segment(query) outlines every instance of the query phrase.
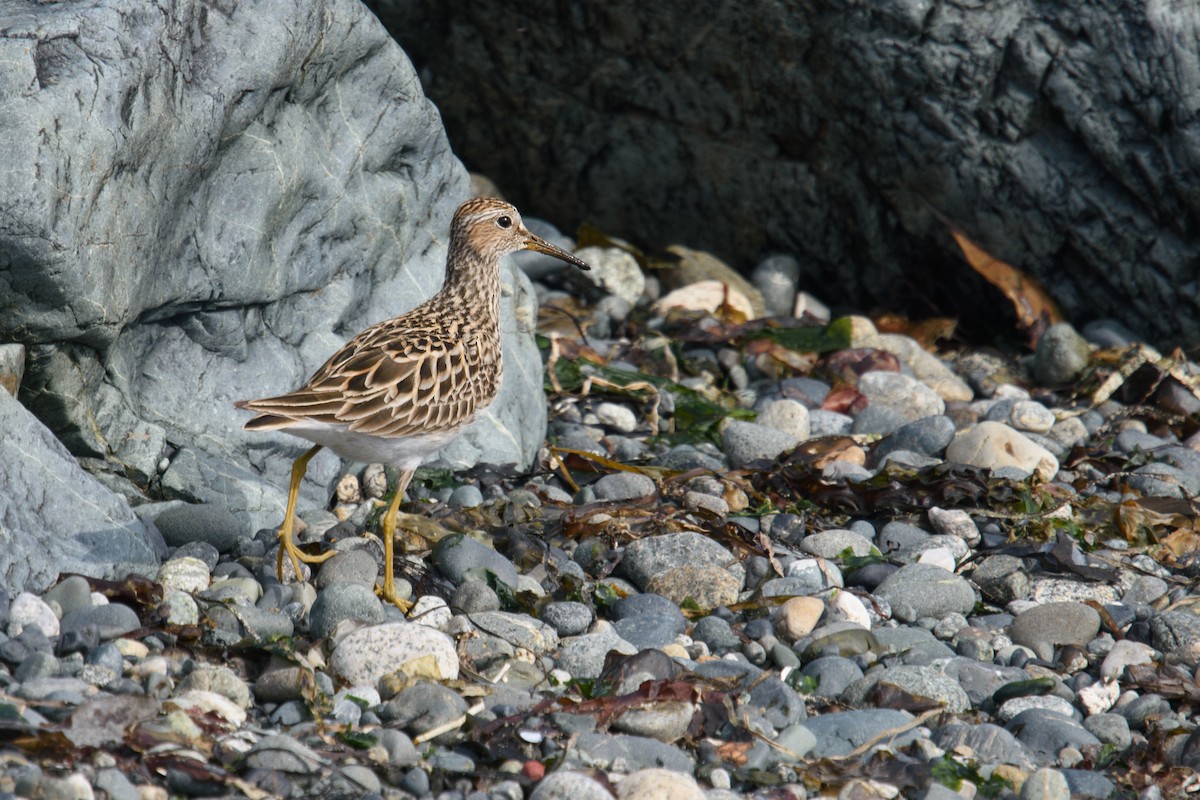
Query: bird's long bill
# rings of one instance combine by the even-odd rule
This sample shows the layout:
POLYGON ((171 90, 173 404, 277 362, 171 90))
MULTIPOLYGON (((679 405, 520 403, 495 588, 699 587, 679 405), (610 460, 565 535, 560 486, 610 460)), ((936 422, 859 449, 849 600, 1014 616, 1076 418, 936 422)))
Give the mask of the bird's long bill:
POLYGON ((586 263, 572 254, 529 232, 525 248, 546 254, 557 258, 573 265, 588 272, 592 268, 586 263))

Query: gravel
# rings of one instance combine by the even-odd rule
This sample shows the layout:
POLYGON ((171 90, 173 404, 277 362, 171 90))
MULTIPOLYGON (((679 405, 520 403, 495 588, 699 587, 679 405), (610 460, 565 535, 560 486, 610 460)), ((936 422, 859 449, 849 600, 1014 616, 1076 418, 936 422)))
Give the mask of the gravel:
MULTIPOLYGON (((1168 768, 1200 765, 1200 738, 1187 691, 1200 660, 1197 569, 1188 537, 1186 502, 1200 490, 1200 453, 1166 414, 1044 391, 1076 376, 1081 348, 1058 326, 1041 343, 1036 358, 989 370, 998 359, 979 353, 940 357, 901 334, 880 334, 862 317, 835 322, 853 332, 854 349, 824 357, 865 370, 785 368, 765 339, 642 339, 637 348, 620 338, 674 323, 643 316, 639 297, 602 303, 607 333, 588 340, 606 360, 585 392, 566 388, 552 402, 551 444, 584 450, 598 458, 547 453, 540 474, 482 467, 444 480, 444 471, 417 475, 402 520, 396 575, 416 601, 409 617, 374 594, 382 553, 374 518, 387 471, 378 466, 346 475, 334 511, 308 511, 305 542, 337 551, 304 581, 276 577, 274 529, 249 536, 248 519, 216 505, 169 503, 149 509, 169 545, 160 567, 115 581, 66 574, 42 591, 0 592, 0 681, 12 735, 111 743, 121 758, 136 751, 155 768, 122 774, 103 746, 87 758, 55 763, 37 747, 9 751, 4 784, 23 797, 204 795, 249 786, 275 795, 524 799, 853 795, 870 779, 873 796, 951 798, 946 775, 971 775, 1005 798, 1133 795, 1135 771, 1123 768, 1153 751, 1168 768), (182 749, 213 755, 186 768, 160 754, 182 749), (645 380, 616 391, 604 383, 643 371, 645 380)), ((795 293, 789 261, 757 272, 756 284, 795 293)), ((544 303, 562 302, 561 275, 546 272, 544 303)), ((614 275, 640 268, 611 253, 614 275)))

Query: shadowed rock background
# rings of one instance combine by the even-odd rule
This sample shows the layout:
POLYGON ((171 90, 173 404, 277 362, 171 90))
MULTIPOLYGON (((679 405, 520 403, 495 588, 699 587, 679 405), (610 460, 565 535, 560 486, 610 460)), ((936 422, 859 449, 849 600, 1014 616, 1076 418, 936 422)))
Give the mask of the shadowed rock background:
MULTIPOLYGON (((49 434, 0 437, 3 458, 24 460, 25 468, 7 470, 6 501, 0 503, 0 532, 21 541, 29 532, 37 566, 8 565, 0 580, 6 587, 45 586, 56 563, 75 570, 90 551, 96 573, 106 561, 151 561, 152 534, 109 489, 137 500, 157 496, 219 504, 249 533, 280 522, 291 459, 309 445, 293 437, 244 433, 232 402, 293 389, 355 332, 419 304, 441 284, 450 216, 470 191, 466 172, 449 149, 438 112, 424 96, 411 64, 371 13, 356 0, 296 1, 258 7, 120 0, 101 4, 5 4, 0 12, 0 136, 6 167, 0 173, 0 343, 24 345, 26 365, 19 399, 101 479, 71 471, 69 482, 87 484, 74 503, 51 500, 66 470, 49 434), (110 544, 126 536, 135 545, 60 550, 57 538, 80 531, 110 544)), ((496 413, 446 455, 455 462, 528 463, 545 433, 541 362, 531 335, 536 308, 527 279, 512 269, 504 309, 508 369, 496 413)), ((306 497, 323 506, 341 463, 324 452, 310 466, 306 497)), ((35 428, 40 423, 13 407, 4 417, 35 428)))
POLYGON ((580 208, 602 229, 652 247, 679 242, 717 253, 745 271, 774 250, 800 257, 803 282, 830 303, 956 316, 995 327, 1006 306, 967 266, 926 201, 994 255, 1039 279, 1077 325, 1099 317, 1113 317, 1160 346, 1200 341, 1197 165, 1200 161, 1200 8, 1193 4, 1112 0, 959 4, 843 2, 816 3, 779 0, 743 5, 666 2, 560 3, 544 0, 473 4, 422 0, 371 0, 418 67, 426 90, 445 116, 451 144, 470 166, 494 179, 509 196, 570 229, 580 208))

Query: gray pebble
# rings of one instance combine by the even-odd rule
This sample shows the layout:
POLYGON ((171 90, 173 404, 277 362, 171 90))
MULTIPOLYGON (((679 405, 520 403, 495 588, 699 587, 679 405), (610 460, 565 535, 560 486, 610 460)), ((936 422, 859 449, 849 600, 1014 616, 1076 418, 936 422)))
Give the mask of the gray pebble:
POLYGON ((1047 768, 1042 768, 1027 778, 1022 786, 1020 793, 1021 800, 1070 800, 1071 796, 1070 788, 1066 779, 1058 770, 1047 768))
POLYGON ((899 450, 911 451, 927 456, 936 456, 942 454, 953 439, 956 431, 954 423, 949 417, 940 414, 922 418, 902 425, 884 439, 877 443, 872 453, 877 462, 889 453, 899 450))
POLYGON ((605 476, 596 481, 593 487, 597 500, 612 501, 637 500, 654 495, 657 488, 653 479, 643 474, 630 472, 617 472, 605 476))
POLYGON ((558 601, 545 604, 541 613, 542 620, 554 627, 560 637, 579 635, 584 633, 593 620, 593 615, 591 609, 583 603, 572 601, 558 601))
POLYGON ((316 578, 317 589, 323 589, 335 583, 355 583, 373 590, 379 573, 379 566, 370 552, 362 546, 354 549, 338 553, 322 564, 316 578))
POLYGON ((142 627, 137 615, 130 607, 116 603, 110 604, 80 608, 64 616, 60 627, 63 632, 78 631, 88 626, 95 626, 102 641, 116 638, 142 627))
POLYGON ((442 538, 433 548, 433 563, 441 573, 455 583, 463 583, 469 572, 482 578, 485 571, 490 571, 508 586, 516 588, 518 581, 518 573, 513 563, 496 551, 471 537, 456 533, 442 538))
POLYGON ((741 641, 726 620, 713 616, 707 616, 697 621, 690 635, 694 640, 704 642, 711 652, 718 655, 732 650, 740 646, 741 641))
MULTIPOLYGON (((419 735, 452 721, 463 715, 468 707, 466 701, 450 688, 430 682, 420 682, 405 689, 378 708, 378 714, 383 721, 396 727, 411 735, 419 735)), ((456 732, 452 731, 433 741, 452 741, 456 732)))
POLYGON ((862 743, 885 731, 906 729, 888 740, 891 747, 904 747, 921 735, 909 726, 914 716, 906 711, 887 709, 871 709, 828 713, 807 719, 803 724, 815 737, 817 743, 809 755, 815 758, 845 756, 862 743))
POLYGON ((53 603, 57 605, 60 611, 60 617, 79 609, 93 606, 90 585, 84 576, 74 575, 66 578, 42 595, 42 600, 46 603, 53 603))
POLYGON ((976 598, 973 590, 968 582, 960 576, 935 566, 917 563, 905 565, 884 580, 877 588, 876 593, 891 603, 893 608, 902 603, 912 608, 918 617, 940 617, 952 612, 967 614, 973 610, 976 598))
POLYGON ((1123 750, 1130 746, 1132 739, 1129 722, 1123 715, 1114 713, 1102 713, 1093 715, 1085 719, 1083 724, 1086 729, 1104 743, 1110 744, 1119 750, 1123 750))
POLYGON ((475 508, 483 504, 483 496, 481 491, 478 487, 471 484, 465 484, 455 488, 451 494, 447 504, 454 508, 458 509, 471 508, 475 508))
POLYGON ((187 557, 198 559, 206 565, 210 571, 216 567, 220 559, 220 553, 216 547, 209 542, 197 540, 185 543, 177 548, 171 555, 172 559, 187 557))
POLYGON ((721 426, 722 448, 733 466, 739 468, 746 466, 752 462, 762 460, 770 461, 800 444, 802 438, 769 426, 747 421, 728 418, 721 426))
POLYGON ((794 308, 800 269, 799 264, 794 257, 784 254, 777 254, 768 257, 759 263, 751 273, 751 283, 762 292, 767 314, 771 316, 791 316, 794 308))
POLYGON ((817 680, 817 687, 814 693, 815 696, 832 700, 838 700, 847 688, 863 677, 863 671, 852 659, 839 656, 822 656, 806 664, 801 671, 803 675, 812 677, 817 680))
POLYGON ((382 606, 373 589, 358 583, 331 583, 318 593, 317 598, 309 612, 309 632, 315 638, 324 638, 332 632, 339 622, 348 619, 360 620, 373 624, 383 623, 385 619, 382 606))
POLYGON ((501 607, 501 601, 495 590, 480 580, 469 579, 464 581, 455 592, 451 599, 451 607, 468 614, 487 611, 498 611, 501 607))
POLYGON ((251 534, 247 520, 241 519, 223 506, 214 504, 183 504, 168 509, 156 518, 155 523, 168 545, 178 547, 193 541, 207 542, 222 552, 228 552, 238 540, 251 534))
POLYGON ((1044 332, 1038 342, 1035 354, 1033 372, 1035 380, 1041 385, 1052 387, 1066 385, 1078 379, 1089 362, 1091 350, 1086 340, 1067 322, 1054 324, 1044 332))
POLYGON ((323 759, 314 751, 287 734, 271 734, 259 739, 250 749, 245 760, 247 767, 254 769, 274 770, 296 774, 316 774, 321 768, 323 759))

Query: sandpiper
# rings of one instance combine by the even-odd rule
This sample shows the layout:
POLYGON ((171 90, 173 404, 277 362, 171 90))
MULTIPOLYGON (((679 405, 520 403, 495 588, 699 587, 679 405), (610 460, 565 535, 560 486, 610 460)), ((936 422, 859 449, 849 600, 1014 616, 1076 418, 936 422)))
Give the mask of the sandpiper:
POLYGON ((382 520, 385 555, 384 581, 377 593, 407 612, 412 604, 395 596, 393 550, 398 507, 421 459, 455 439, 495 398, 503 376, 500 330, 500 258, 521 249, 538 250, 588 271, 588 264, 528 231, 515 207, 498 199, 479 197, 458 207, 452 222, 444 283, 439 293, 411 311, 368 328, 342 347, 300 388, 280 396, 234 403, 236 407, 258 412, 244 427, 251 431, 281 430, 316 443, 293 463, 285 520, 278 532, 280 543, 277 570, 282 581, 284 553, 290 558, 298 580, 302 579, 300 562, 320 563, 334 554, 307 555, 293 541, 294 516, 299 487, 309 461, 324 446, 350 461, 388 463, 400 469, 397 490, 382 520))

